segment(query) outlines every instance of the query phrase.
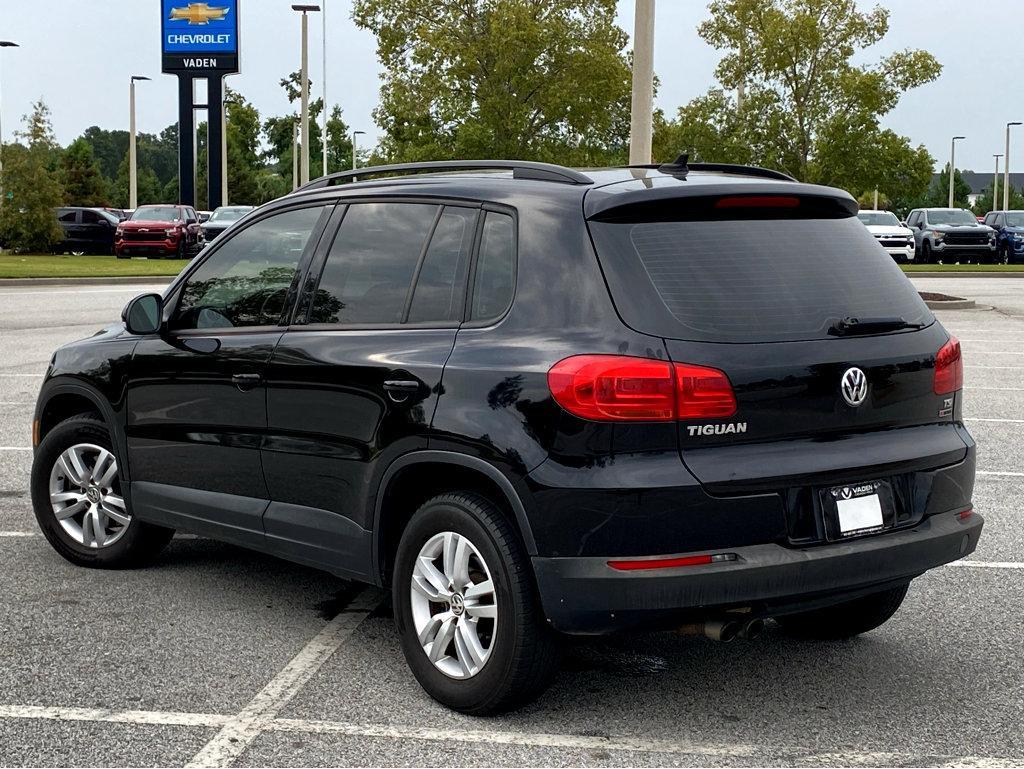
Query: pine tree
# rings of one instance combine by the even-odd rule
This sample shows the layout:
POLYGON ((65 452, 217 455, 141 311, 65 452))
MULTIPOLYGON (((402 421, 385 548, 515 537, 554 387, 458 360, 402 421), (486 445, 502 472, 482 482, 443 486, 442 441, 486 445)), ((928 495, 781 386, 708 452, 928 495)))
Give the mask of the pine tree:
POLYGON ((65 151, 61 160, 61 172, 64 190, 65 205, 75 206, 100 207, 109 205, 109 191, 107 183, 102 174, 101 168, 94 155, 92 147, 86 140, 79 137, 65 151))

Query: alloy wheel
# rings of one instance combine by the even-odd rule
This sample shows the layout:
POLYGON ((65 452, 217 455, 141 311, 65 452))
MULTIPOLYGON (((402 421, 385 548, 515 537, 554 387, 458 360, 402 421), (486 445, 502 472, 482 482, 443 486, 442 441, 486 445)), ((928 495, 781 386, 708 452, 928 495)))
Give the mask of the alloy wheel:
POLYGON ((58 457, 51 471, 49 488, 51 505, 55 516, 65 533, 80 545, 96 549, 111 546, 123 536, 131 522, 120 488, 116 458, 108 449, 92 444, 83 443, 71 446, 58 457))
POLYGON ((496 593, 489 569, 479 551, 468 538, 455 532, 447 531, 434 535, 422 547, 416 559, 410 585, 412 618, 421 647, 434 666, 448 676, 458 679, 471 678, 480 672, 486 664, 494 647, 497 618, 496 593))

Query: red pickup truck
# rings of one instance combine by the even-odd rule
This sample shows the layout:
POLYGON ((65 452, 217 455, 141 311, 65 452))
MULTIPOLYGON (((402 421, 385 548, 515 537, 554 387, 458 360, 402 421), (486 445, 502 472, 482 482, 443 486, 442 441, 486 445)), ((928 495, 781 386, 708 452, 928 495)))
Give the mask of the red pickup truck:
POLYGON ((137 208, 127 220, 121 222, 116 229, 114 241, 115 251, 118 258, 129 258, 133 256, 150 256, 185 259, 196 255, 205 245, 205 239, 196 211, 191 206, 173 205, 148 205, 137 208))

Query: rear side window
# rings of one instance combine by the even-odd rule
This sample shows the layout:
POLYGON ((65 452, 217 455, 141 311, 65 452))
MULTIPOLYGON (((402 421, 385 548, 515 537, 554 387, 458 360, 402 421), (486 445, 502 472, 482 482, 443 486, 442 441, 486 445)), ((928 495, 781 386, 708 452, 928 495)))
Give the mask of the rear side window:
POLYGON ((72 210, 67 212, 61 213, 59 216, 59 221, 63 223, 75 223, 77 215, 76 211, 72 210))
POLYGON ((436 225, 423 261, 417 276, 408 318, 408 323, 452 322, 461 321, 466 279, 475 231, 477 210, 454 207, 445 207, 436 225))
POLYGON ((494 320, 503 315, 510 305, 514 294, 516 253, 514 223, 511 216, 494 212, 487 212, 485 220, 474 279, 471 319, 475 321, 494 320))
POLYGON ((838 319, 901 316, 909 323, 930 323, 934 319, 910 282, 856 217, 834 219, 775 219, 699 221, 591 222, 590 227, 619 312, 634 329, 655 335, 699 341, 748 342, 789 341, 826 338, 829 327, 838 319))
POLYGON ((359 203, 349 206, 328 255, 312 305, 310 322, 322 324, 398 324, 402 322, 416 270, 439 209, 437 205, 395 203, 359 203))

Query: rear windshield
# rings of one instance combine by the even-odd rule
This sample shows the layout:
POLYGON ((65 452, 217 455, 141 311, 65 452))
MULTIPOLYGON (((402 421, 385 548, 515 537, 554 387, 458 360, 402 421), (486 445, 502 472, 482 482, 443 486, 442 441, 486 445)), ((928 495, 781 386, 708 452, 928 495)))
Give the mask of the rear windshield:
POLYGON ((743 342, 790 341, 827 338, 830 325, 845 317, 873 318, 902 316, 908 323, 930 324, 934 319, 912 284, 856 217, 832 219, 815 219, 627 222, 590 222, 590 228, 617 307, 625 322, 639 331, 660 336, 698 341, 743 342))

